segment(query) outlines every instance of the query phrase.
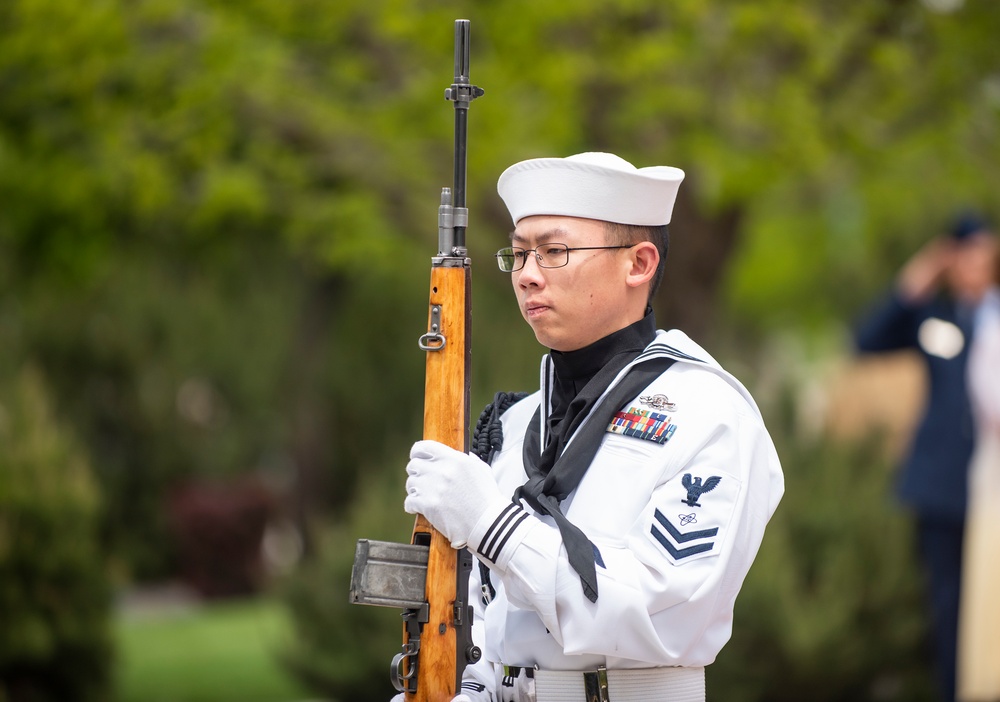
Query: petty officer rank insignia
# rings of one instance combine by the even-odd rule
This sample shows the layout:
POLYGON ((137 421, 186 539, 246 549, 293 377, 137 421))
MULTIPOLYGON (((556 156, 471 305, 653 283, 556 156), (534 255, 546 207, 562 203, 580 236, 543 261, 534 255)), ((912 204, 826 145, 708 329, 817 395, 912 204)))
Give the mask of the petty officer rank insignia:
POLYGON ((640 439, 652 441, 659 444, 664 444, 671 438, 676 429, 676 425, 671 422, 668 415, 648 410, 630 407, 626 410, 620 411, 613 417, 606 430, 607 432, 640 439))
POLYGON ((718 554, 725 537, 741 491, 740 481, 733 475, 691 470, 683 471, 658 488, 649 509, 645 529, 646 535, 657 551, 674 565, 680 565, 701 558, 718 554))

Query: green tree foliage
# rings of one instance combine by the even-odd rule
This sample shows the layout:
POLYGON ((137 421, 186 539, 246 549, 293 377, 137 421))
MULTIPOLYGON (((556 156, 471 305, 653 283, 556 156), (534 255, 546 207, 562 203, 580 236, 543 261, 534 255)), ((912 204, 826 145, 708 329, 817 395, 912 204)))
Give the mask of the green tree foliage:
POLYGON ((110 616, 110 590, 98 538, 99 496, 83 450, 53 418, 46 390, 36 370, 24 370, 13 383, 4 383, 0 413, 0 548, 0 686, 0 699, 10 702, 104 701, 109 691, 111 657, 110 616))
POLYGON ((369 437, 335 431, 369 408, 356 402, 358 382, 371 387, 393 380, 415 400, 421 383, 413 365, 376 350, 399 345, 394 329, 370 322, 389 318, 418 273, 396 263, 407 258, 404 231, 390 224, 394 213, 371 179, 392 169, 362 121, 340 107, 351 103, 328 96, 327 70, 319 70, 272 29, 198 3, 159 2, 79 4, 23 1, 0 8, 6 30, 0 56, 0 198, 5 204, 0 217, 6 338, 45 366, 62 401, 59 406, 79 424, 95 454, 95 466, 109 495, 106 535, 128 574, 155 575, 169 565, 160 506, 165 489, 189 475, 223 475, 255 469, 300 481, 305 495, 326 491, 334 504, 348 500, 354 479, 350 456, 363 451, 369 437), (52 26, 68 28, 55 38, 52 26))
POLYGON ((666 281, 655 304, 662 326, 681 326, 709 343, 718 358, 744 358, 765 331, 836 326, 882 284, 914 245, 935 231, 958 203, 988 206, 997 177, 1000 3, 967 0, 946 14, 914 0, 863 3, 708 0, 653 1, 471 0, 458 6, 439 2, 274 0, 10 0, 0 4, 0 375, 32 359, 50 381, 56 408, 84 442, 106 500, 101 534, 123 579, 163 576, 173 567, 162 511, 165 493, 186 479, 260 472, 282 491, 303 527, 318 512, 342 516, 370 475, 401 472, 405 445, 419 433, 423 363, 414 341, 426 329, 427 267, 435 246, 438 193, 451 179, 452 111, 441 95, 451 79, 452 22, 460 13, 473 21, 472 79, 488 91, 470 110, 469 243, 474 265, 474 409, 484 406, 496 391, 532 388, 538 352, 490 258, 511 226, 494 188, 497 175, 516 159, 594 149, 613 150, 640 165, 668 162, 689 173, 677 203, 666 281))
POLYGON ((501 89, 503 102, 478 105, 496 161, 479 170, 492 175, 515 158, 590 149, 611 149, 640 164, 671 163, 688 171, 675 213, 673 247, 664 289, 657 302, 661 317, 702 337, 710 334, 720 300, 728 311, 750 318, 752 327, 824 322, 854 308, 901 259, 900 253, 934 232, 959 204, 992 205, 998 145, 997 59, 987 38, 1000 31, 1000 10, 990 2, 968 2, 952 14, 937 14, 920 2, 843 3, 817 2, 601 2, 596 0, 555 8, 556 3, 504 2, 481 8, 480 32, 487 32, 483 84, 501 89))

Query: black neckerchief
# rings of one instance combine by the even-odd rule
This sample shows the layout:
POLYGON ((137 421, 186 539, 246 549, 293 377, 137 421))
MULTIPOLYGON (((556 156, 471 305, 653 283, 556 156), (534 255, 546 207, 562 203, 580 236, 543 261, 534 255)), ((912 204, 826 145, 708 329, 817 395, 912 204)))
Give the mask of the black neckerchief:
POLYGON ((602 440, 606 426, 622 404, 633 398, 666 369, 674 361, 660 358, 638 364, 625 376, 595 410, 595 405, 621 371, 639 355, 655 338, 655 320, 650 309, 643 319, 578 351, 550 355, 556 375, 552 396, 552 413, 556 419, 548 418, 545 447, 541 448, 540 412, 548 398, 543 395, 539 408, 527 427, 523 449, 523 464, 529 480, 514 493, 514 500, 523 499, 538 512, 552 516, 560 530, 572 566, 580 576, 586 596, 593 602, 597 599, 595 548, 583 532, 562 515, 560 504, 577 486, 588 468, 602 440), (567 444, 588 417, 586 437, 577 437, 567 451, 567 444))

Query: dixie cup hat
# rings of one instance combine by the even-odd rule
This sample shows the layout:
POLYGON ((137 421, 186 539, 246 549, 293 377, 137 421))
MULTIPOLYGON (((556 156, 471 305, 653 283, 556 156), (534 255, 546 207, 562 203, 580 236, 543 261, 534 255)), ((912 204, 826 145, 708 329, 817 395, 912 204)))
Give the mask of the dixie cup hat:
POLYGON ((685 176, 683 170, 667 166, 637 168, 627 161, 613 154, 600 152, 587 152, 563 158, 539 158, 522 161, 511 166, 502 173, 497 184, 498 193, 507 206, 515 226, 519 220, 532 215, 570 216, 639 226, 656 226, 669 224, 679 185, 685 176))

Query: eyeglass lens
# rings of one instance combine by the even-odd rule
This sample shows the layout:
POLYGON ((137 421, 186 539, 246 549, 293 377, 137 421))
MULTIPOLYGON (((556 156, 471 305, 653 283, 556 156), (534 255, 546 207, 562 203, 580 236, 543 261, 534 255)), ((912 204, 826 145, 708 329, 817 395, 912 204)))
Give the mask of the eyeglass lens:
POLYGON ((568 261, 568 249, 566 245, 552 243, 529 250, 513 247, 502 248, 496 255, 499 267, 502 271, 513 272, 522 268, 528 255, 533 253, 542 268, 553 268, 565 266, 568 261))

